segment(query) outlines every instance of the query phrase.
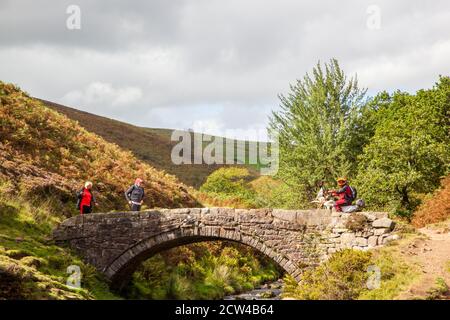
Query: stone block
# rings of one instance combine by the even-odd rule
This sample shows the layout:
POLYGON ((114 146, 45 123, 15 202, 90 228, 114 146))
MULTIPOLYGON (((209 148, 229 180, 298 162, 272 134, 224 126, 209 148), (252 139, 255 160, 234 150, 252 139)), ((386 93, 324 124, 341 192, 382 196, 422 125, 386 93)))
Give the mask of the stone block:
POLYGON ((386 228, 392 230, 392 229, 394 226, 394 221, 388 218, 383 218, 373 221, 373 222, 372 226, 375 228, 386 228))
POLYGON ((368 245, 368 239, 367 239, 363 237, 357 237, 355 240, 355 244, 358 246, 364 247, 368 245))
POLYGON ((334 228, 333 231, 333 233, 337 233, 339 234, 344 233, 349 231, 348 229, 344 228, 334 228))
POLYGON ((389 232, 389 229, 385 228, 378 228, 374 229, 374 235, 379 236, 385 234, 389 232))
POLYGON ((396 234, 392 235, 389 235, 385 237, 383 237, 382 243, 385 244, 387 244, 389 242, 400 239, 400 236, 396 234))
POLYGON ((354 240, 355 240, 355 235, 352 233, 343 233, 341 237, 341 244, 344 245, 352 245, 354 240))
POLYGON ((378 245, 378 236, 370 236, 368 239, 368 246, 370 247, 374 247, 378 245))

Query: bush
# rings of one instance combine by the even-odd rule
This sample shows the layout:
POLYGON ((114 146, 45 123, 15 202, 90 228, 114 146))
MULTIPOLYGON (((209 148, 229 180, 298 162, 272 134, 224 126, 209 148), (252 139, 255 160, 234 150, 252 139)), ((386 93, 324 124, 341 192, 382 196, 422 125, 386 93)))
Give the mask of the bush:
POLYGON ((450 218, 450 174, 442 180, 440 189, 436 191, 433 197, 422 204, 414 215, 412 222, 414 226, 419 227, 423 227, 428 224, 444 221, 450 218))
POLYGON ((255 194, 249 186, 248 184, 250 180, 254 178, 247 168, 231 167, 226 168, 220 168, 209 175, 205 183, 200 187, 200 191, 217 198, 222 199, 233 199, 249 206, 255 206, 255 194))
POLYGON ((346 220, 345 227, 348 229, 355 232, 364 230, 365 227, 367 223, 367 218, 365 215, 361 214, 351 214, 347 221, 346 220))
POLYGON ((361 292, 366 289, 366 283, 369 276, 367 269, 371 261, 371 253, 368 252, 346 249, 337 252, 330 257, 331 258, 314 269, 308 270, 303 273, 301 282, 297 285, 292 279, 286 281, 284 295, 295 298, 305 300, 349 300, 358 298, 361 292))
POLYGON ((249 183, 256 194, 256 203, 258 207, 278 208, 289 209, 302 209, 306 207, 306 203, 302 201, 303 195, 297 190, 290 187, 282 181, 269 176, 262 176, 249 183))

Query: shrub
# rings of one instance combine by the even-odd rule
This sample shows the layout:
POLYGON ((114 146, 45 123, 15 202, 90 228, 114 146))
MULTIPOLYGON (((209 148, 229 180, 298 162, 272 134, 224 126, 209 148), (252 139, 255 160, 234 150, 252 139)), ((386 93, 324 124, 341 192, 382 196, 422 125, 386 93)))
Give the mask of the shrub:
POLYGON ((441 188, 435 192, 432 198, 424 202, 415 213, 412 221, 413 225, 417 227, 422 227, 428 224, 434 223, 447 220, 450 216, 450 175, 449 175, 441 181, 441 188))
POLYGON ((367 218, 365 215, 361 214, 351 214, 347 220, 345 224, 345 227, 350 230, 355 232, 364 230, 365 227, 367 223, 367 218))
POLYGON ((234 199, 250 206, 254 206, 255 200, 255 194, 248 184, 248 183, 253 177, 247 168, 231 167, 221 168, 209 175, 205 183, 200 187, 200 191, 219 198, 220 199, 234 199))
POLYGON ((286 281, 284 295, 304 300, 329 300, 345 300, 356 299, 365 288, 368 277, 367 269, 371 261, 371 253, 357 250, 346 249, 337 252, 330 257, 331 258, 314 269, 308 270, 303 273, 301 282, 297 285, 292 279, 286 281))
POLYGON ((262 176, 250 182, 250 185, 256 194, 256 203, 258 207, 280 208, 287 209, 302 209, 307 206, 303 200, 303 195, 296 189, 290 187, 282 181, 269 176, 262 176))
POLYGON ((430 300, 435 300, 444 298, 446 294, 447 294, 449 290, 448 286, 443 278, 440 277, 435 280, 435 286, 428 290, 427 295, 427 299, 430 300))

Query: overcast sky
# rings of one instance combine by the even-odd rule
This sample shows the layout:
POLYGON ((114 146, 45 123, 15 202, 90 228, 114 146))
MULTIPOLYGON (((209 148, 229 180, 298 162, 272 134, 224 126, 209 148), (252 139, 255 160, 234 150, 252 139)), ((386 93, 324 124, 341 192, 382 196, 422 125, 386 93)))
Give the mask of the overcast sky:
POLYGON ((278 109, 278 94, 287 92, 290 84, 310 70, 317 62, 337 58, 345 72, 350 75, 357 74, 361 85, 368 88, 371 95, 381 90, 411 90, 432 87, 439 74, 450 75, 450 0, 351 1, 247 0, 94 1, 58 0, 0 0, 0 80, 15 83, 32 95, 141 126, 185 129, 192 128, 215 134, 224 134, 226 130, 235 130, 243 137, 246 132, 266 127, 270 110, 278 109), (81 29, 67 29, 67 7, 77 5, 81 10, 81 29))

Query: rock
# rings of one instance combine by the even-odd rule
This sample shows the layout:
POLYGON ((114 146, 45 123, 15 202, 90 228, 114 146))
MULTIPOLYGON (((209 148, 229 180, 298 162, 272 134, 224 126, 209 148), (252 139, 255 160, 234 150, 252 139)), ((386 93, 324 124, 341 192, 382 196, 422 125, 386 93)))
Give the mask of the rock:
POLYGON ((388 218, 382 218, 374 221, 372 225, 375 228, 386 228, 390 230, 394 227, 394 221, 388 218))
POLYGON ((262 293, 261 293, 260 297, 264 299, 271 298, 275 297, 275 293, 272 291, 266 291, 262 293))
POLYGON ((275 282, 269 285, 270 289, 281 289, 283 284, 283 282, 278 281, 276 282, 275 282))
POLYGON ((359 246, 364 247, 368 245, 368 240, 366 238, 362 237, 357 237, 355 243, 359 246))
POLYGON ((372 222, 373 221, 377 219, 377 216, 375 214, 369 213, 362 213, 366 216, 367 220, 372 222))
POLYGON ((341 218, 343 219, 347 219, 352 215, 349 213, 341 213, 341 218))
POLYGON ((396 234, 392 235, 389 235, 385 237, 383 237, 382 243, 385 244, 392 241, 400 239, 400 236, 396 234))
POLYGON ((367 251, 368 249, 368 247, 353 246, 352 249, 354 250, 367 251))
POLYGON ((373 247, 377 246, 378 242, 378 236, 370 236, 368 239, 368 245, 369 247, 373 247))
POLYGON ((343 233, 349 231, 348 229, 344 228, 334 228, 333 231, 333 233, 343 233))
POLYGON ((374 229, 374 234, 375 236, 379 236, 389 232, 389 229, 385 228, 376 228, 378 229, 374 229))
POLYGON ((354 240, 355 240, 355 235, 352 233, 343 233, 341 237, 341 243, 342 245, 346 245, 350 246, 352 245, 354 240))
POLYGON ((336 238, 340 236, 338 233, 331 233, 327 235, 328 239, 336 238))
POLYGON ((375 233, 371 231, 359 231, 354 234, 358 237, 361 237, 368 238, 368 237, 373 235, 375 233))
POLYGON ((340 217, 342 213, 341 212, 333 211, 331 214, 332 217, 340 217))

